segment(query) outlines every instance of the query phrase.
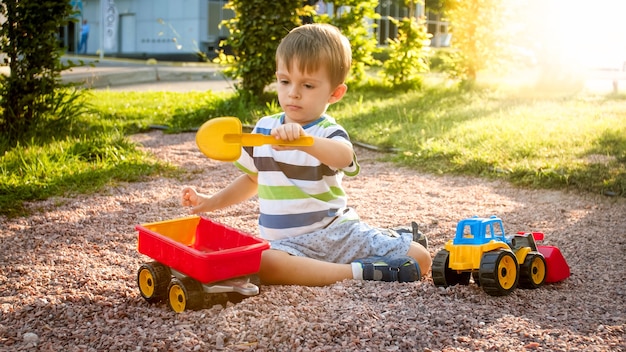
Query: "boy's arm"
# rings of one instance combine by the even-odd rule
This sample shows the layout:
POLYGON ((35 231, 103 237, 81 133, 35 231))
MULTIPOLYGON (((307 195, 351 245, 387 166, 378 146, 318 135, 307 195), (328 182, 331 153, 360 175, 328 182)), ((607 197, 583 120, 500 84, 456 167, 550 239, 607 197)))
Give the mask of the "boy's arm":
POLYGON ((256 195, 258 188, 256 176, 244 174, 241 175, 225 188, 211 196, 197 192, 192 188, 187 188, 183 189, 182 202, 182 206, 191 206, 190 213, 195 214, 203 212, 208 212, 224 208, 244 201, 256 195))
POLYGON ((326 138, 318 137, 314 137, 314 142, 312 146, 303 147, 299 147, 299 149, 311 155, 316 158, 322 163, 334 169, 344 169, 351 165, 353 161, 354 152, 351 146, 343 142, 326 138))
MULTIPOLYGON (((352 148, 349 144, 339 141, 322 137, 314 137, 314 145, 301 147, 295 146, 283 146, 273 145, 274 150, 301 150, 311 155, 327 166, 336 169, 344 169, 351 165, 353 161, 354 152, 352 148)), ((271 135, 278 139, 291 141, 303 136, 307 135, 301 125, 296 123, 287 123, 275 128, 271 131, 271 135)))

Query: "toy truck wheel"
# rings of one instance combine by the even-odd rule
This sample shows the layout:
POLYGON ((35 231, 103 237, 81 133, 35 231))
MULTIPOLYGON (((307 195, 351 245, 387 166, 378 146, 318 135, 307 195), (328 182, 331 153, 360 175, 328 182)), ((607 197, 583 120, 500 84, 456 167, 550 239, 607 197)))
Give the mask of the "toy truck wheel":
POLYGON ((487 294, 494 296, 502 296, 510 294, 516 288, 519 278, 519 267, 515 256, 510 250, 497 250, 495 251, 487 252, 482 255, 479 271, 479 277, 480 285, 487 294))
POLYGON ((439 287, 453 286, 458 284, 465 285, 469 285, 470 276, 470 272, 458 272, 449 268, 449 251, 444 249, 438 252, 433 260, 432 267, 432 276, 434 284, 439 287))
POLYGON ((172 310, 178 313, 185 311, 186 309, 191 310, 197 310, 202 308, 204 300, 204 291, 201 283, 189 277, 184 277, 180 279, 174 277, 169 284, 168 290, 168 304, 172 310))
POLYGON ((545 257, 537 252, 530 252, 526 257, 524 262, 520 267, 520 273, 519 286, 522 288, 531 289, 535 289, 543 285, 547 274, 545 257))
POLYGON ((164 300, 167 296, 167 290, 171 276, 171 272, 170 268, 158 262, 154 261, 155 262, 146 263, 140 266, 137 275, 137 283, 142 296, 148 303, 158 303, 164 300))

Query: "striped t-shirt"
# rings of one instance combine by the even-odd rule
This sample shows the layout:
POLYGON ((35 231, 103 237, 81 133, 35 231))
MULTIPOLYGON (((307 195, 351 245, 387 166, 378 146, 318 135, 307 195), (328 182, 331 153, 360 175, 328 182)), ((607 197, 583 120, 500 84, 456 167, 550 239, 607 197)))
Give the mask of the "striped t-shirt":
MULTIPOLYGON (((354 176, 360 171, 355 155, 350 166, 341 170, 332 169, 307 153, 296 150, 275 151, 269 144, 257 147, 244 147, 241 156, 235 163, 237 167, 248 174, 257 175, 258 181, 258 194, 260 214, 259 219, 259 229, 261 237, 271 240, 296 236, 324 228, 332 221, 339 211, 345 209, 347 202, 347 197, 341 185, 343 175, 354 176)), ((346 130, 327 114, 302 127, 311 136, 328 138, 352 145, 346 130)), ((284 124, 284 113, 261 118, 251 132, 269 135, 272 129, 284 124)))

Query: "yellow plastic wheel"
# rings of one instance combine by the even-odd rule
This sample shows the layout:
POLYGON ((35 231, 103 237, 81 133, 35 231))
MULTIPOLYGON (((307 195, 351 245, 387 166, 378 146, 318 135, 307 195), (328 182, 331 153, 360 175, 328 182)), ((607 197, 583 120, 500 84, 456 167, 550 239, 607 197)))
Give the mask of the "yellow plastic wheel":
POLYGON ((201 283, 189 277, 185 277, 181 279, 173 278, 171 281, 168 288, 168 301, 170 308, 174 311, 179 313, 185 311, 186 309, 193 310, 202 308, 204 297, 204 291, 201 283))
POLYGON ((162 301, 167 296, 167 289, 171 276, 171 270, 166 266, 157 262, 152 262, 141 265, 137 274, 137 283, 141 294, 144 299, 150 303, 157 303, 162 301))
POLYGON ((170 286, 169 291, 169 302, 170 306, 174 311, 179 312, 183 312, 185 309, 187 304, 186 299, 187 299, 187 295, 183 286, 182 287, 179 283, 175 283, 170 286))
POLYGON ((495 296, 502 296, 510 294, 517 286, 519 278, 519 266, 515 254, 509 250, 495 250, 483 254, 478 275, 478 279, 483 290, 490 295, 495 296))
POLYGON ((527 256, 523 264, 520 268, 520 280, 519 285, 523 288, 534 289, 540 287, 545 281, 547 274, 547 268, 546 264, 545 259, 540 253, 536 253, 530 252, 527 256))
POLYGON ((153 273, 147 268, 141 268, 138 273, 138 285, 141 292, 144 297, 153 297, 154 295, 155 289, 154 285, 155 281, 153 273))
POLYGON ((516 284, 517 280, 517 274, 518 269, 516 259, 511 255, 505 255, 500 258, 498 265, 498 281, 503 289, 508 290, 512 288, 516 284))

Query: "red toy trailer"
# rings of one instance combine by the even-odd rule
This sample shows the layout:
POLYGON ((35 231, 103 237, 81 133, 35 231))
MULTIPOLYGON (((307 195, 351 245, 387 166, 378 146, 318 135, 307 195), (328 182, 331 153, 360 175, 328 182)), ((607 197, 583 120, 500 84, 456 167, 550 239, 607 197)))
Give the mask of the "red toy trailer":
POLYGON ((206 217, 193 216, 171 220, 137 225, 138 237, 138 251, 154 260, 140 266, 137 275, 137 282, 141 294, 148 303, 156 303, 167 299, 172 310, 179 312, 189 309, 200 309, 203 305, 205 293, 214 293, 235 292, 248 296, 256 295, 259 291, 258 287, 250 282, 249 275, 255 274, 259 270, 262 251, 269 249, 269 242, 212 221, 206 217))

